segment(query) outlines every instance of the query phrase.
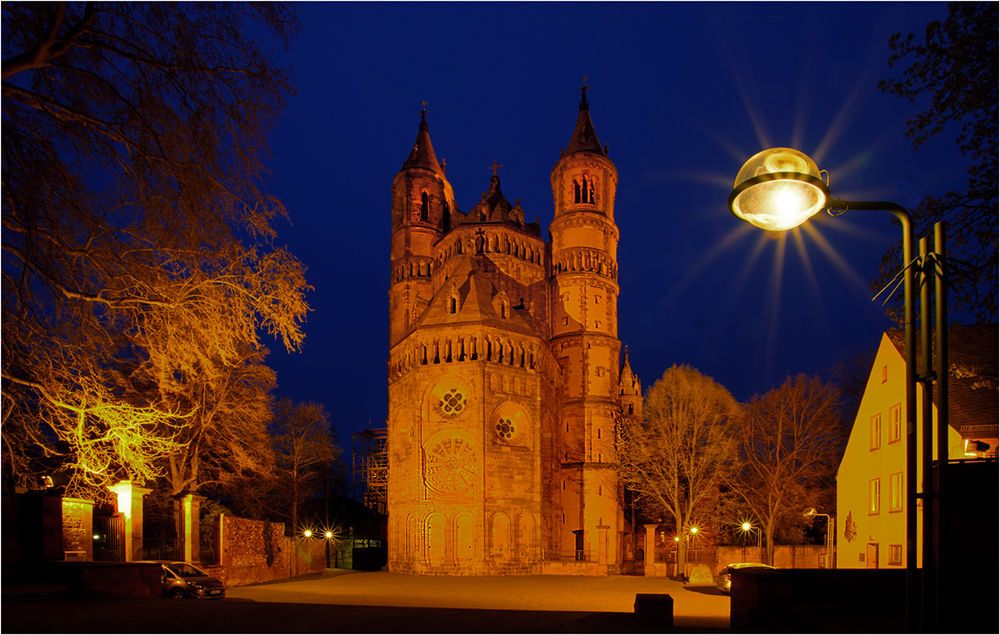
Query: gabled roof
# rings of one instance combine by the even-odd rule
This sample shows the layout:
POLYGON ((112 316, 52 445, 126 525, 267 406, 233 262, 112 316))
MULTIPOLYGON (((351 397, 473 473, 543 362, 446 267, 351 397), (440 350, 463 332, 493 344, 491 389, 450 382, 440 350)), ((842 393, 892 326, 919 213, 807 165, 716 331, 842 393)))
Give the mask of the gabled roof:
MULTIPOLYGON (((998 375, 998 324, 983 324, 978 325, 953 326, 948 329, 947 352, 950 373, 948 379, 949 424, 965 437, 974 436, 984 436, 984 432, 996 437, 1000 415, 1000 402, 997 383, 998 375)), ((885 333, 900 356, 905 358, 905 336, 902 330, 893 330, 885 333)), ((922 353, 918 334, 915 341, 918 372, 921 367, 922 353)), ((936 362, 936 344, 932 337, 932 371, 936 362)))
POLYGON ((419 320, 417 327, 453 324, 465 324, 476 323, 495 328, 535 336, 536 334, 522 313, 527 312, 525 308, 516 306, 508 299, 507 318, 501 317, 496 300, 502 293, 493 283, 488 274, 483 271, 479 262, 485 256, 466 254, 452 257, 461 259, 460 263, 445 283, 435 294, 419 320), (451 299, 457 295, 456 313, 451 313, 451 299))

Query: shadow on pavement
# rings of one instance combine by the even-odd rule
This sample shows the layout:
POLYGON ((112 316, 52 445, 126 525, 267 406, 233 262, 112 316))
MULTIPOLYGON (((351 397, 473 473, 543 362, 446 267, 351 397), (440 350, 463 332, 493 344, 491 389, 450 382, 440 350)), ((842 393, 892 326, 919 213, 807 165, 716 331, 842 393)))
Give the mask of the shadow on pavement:
MULTIPOLYGON (((526 611, 271 603, 232 599, 217 601, 173 601, 161 598, 119 599, 102 598, 4 607, 2 625, 3 633, 167 633, 190 632, 223 633, 624 633, 661 632, 669 627, 646 630, 638 626, 632 613, 575 612, 567 611, 526 611)), ((695 624, 674 632, 722 632, 705 624, 705 628, 695 624)))

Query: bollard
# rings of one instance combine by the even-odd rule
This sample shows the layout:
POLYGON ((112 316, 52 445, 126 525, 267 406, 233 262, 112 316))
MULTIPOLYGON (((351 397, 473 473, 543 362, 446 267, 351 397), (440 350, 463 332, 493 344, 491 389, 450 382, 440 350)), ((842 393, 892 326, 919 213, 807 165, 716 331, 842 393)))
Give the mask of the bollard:
POLYGON ((673 598, 668 594, 658 594, 640 593, 635 595, 634 614, 637 624, 643 627, 659 630, 673 627, 673 598))

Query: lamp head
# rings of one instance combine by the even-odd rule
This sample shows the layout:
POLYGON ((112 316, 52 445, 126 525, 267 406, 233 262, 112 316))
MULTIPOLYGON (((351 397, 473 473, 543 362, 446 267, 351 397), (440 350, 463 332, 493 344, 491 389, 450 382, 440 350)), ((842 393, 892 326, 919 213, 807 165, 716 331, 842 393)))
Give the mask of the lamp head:
POLYGON ((829 188, 820 176, 818 168, 813 160, 802 152, 788 148, 772 148, 758 153, 745 163, 738 174, 729 201, 730 211, 738 217, 762 229, 773 231, 783 231, 798 226, 819 211, 828 206, 829 188))
POLYGON ((806 518, 814 518, 817 514, 817 510, 812 507, 807 507, 803 512, 803 516, 806 518))

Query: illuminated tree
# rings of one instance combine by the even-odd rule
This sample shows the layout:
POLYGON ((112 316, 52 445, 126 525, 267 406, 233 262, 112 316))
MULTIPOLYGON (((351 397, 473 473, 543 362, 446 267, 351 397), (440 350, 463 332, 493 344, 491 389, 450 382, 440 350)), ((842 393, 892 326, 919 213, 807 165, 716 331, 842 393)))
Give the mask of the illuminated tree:
POLYGON ((759 519, 767 550, 767 562, 773 564, 774 531, 782 523, 802 523, 802 509, 808 506, 830 508, 836 470, 845 445, 850 422, 846 427, 839 415, 839 391, 817 378, 798 375, 762 396, 756 394, 745 407, 743 416, 734 431, 738 444, 738 469, 733 471, 728 482, 730 489, 753 517, 759 519))
POLYGON ((322 475, 323 469, 340 455, 340 449, 336 444, 325 408, 317 402, 294 403, 288 398, 282 398, 277 404, 271 429, 273 436, 276 459, 275 480, 286 493, 285 502, 291 501, 289 509, 293 534, 298 535, 298 519, 301 502, 317 490, 318 477, 322 475))
POLYGON ((4 469, 22 482, 30 479, 30 465, 38 458, 60 459, 73 468, 72 492, 102 497, 106 483, 122 477, 148 479, 162 460, 195 437, 177 430, 214 414, 197 414, 209 401, 176 399, 177 384, 208 368, 235 369, 265 354, 259 335, 265 330, 292 351, 301 345, 306 311, 304 268, 289 252, 273 246, 275 220, 286 216, 284 206, 262 189, 267 137, 290 90, 287 73, 274 67, 259 41, 247 36, 256 21, 286 45, 298 25, 288 6, 271 3, 3 3, 3 176, 2 180, 4 469), (141 421, 143 452, 109 451, 97 465, 88 450, 96 440, 123 436, 141 421), (63 420, 97 404, 131 414, 71 428, 63 420))
MULTIPOLYGON (((713 503, 720 485, 731 469, 735 450, 733 428, 741 409, 727 389, 690 367, 674 365, 647 391, 643 407, 643 421, 623 417, 618 430, 617 455, 620 476, 629 488, 644 500, 649 512, 662 514, 673 519, 676 533, 685 536, 700 522, 714 515, 713 503)), ((678 542, 678 572, 682 574, 686 563, 686 539, 678 542)))
MULTIPOLYGON (((970 159, 968 188, 964 191, 951 191, 940 197, 928 196, 913 213, 917 235, 924 235, 940 220, 948 220, 949 284, 949 304, 977 322, 995 321, 997 317, 998 275, 997 235, 998 231, 998 74, 998 6, 996 2, 950 2, 945 21, 933 21, 926 27, 924 44, 912 35, 894 34, 889 42, 894 54, 889 59, 889 67, 912 60, 900 77, 879 81, 881 91, 914 101, 919 97, 930 97, 929 106, 910 121, 907 135, 918 149, 926 141, 950 128, 961 128, 956 140, 963 155, 970 159)), ((901 247, 897 246, 884 255, 881 277, 873 283, 873 289, 880 289, 897 273, 901 247)), ((890 306, 890 313, 901 322, 898 307, 890 306)))

